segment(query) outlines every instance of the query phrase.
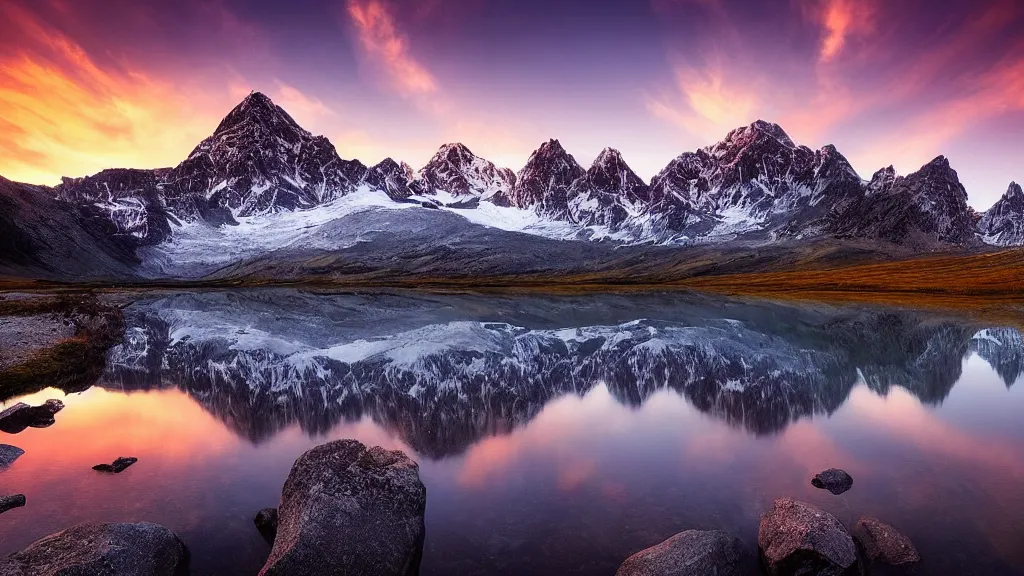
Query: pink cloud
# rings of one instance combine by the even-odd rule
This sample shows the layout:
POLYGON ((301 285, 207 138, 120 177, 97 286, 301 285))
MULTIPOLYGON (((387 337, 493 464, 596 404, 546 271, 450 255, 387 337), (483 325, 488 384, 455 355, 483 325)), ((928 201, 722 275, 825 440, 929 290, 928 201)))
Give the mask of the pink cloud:
POLYGON ((823 36, 820 48, 819 60, 824 63, 834 60, 845 47, 848 39, 852 37, 866 35, 873 31, 875 12, 876 8, 873 0, 826 0, 822 3, 817 1, 811 11, 819 21, 823 31, 823 36))
POLYGON ((361 47, 371 59, 383 67, 383 71, 393 86, 403 94, 411 96, 429 94, 437 92, 437 84, 431 72, 411 54, 408 38, 397 27, 390 6, 381 0, 348 0, 347 11, 357 31, 361 47))

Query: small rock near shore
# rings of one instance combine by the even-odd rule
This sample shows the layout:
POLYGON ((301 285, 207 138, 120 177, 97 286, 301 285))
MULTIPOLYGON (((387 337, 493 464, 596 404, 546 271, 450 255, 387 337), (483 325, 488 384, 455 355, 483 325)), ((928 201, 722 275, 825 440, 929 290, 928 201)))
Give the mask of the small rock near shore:
POLYGON ((14 461, 24 454, 24 450, 15 446, 6 444, 0 444, 0 472, 14 463, 14 461))
POLYGON ((844 576, 857 573, 857 550, 851 535, 843 525, 832 515, 810 504, 782 497, 762 516, 758 534, 758 544, 763 565, 770 576, 801 574, 827 576, 844 576))
POLYGON ((81 524, 38 540, 25 549, 0 560, 0 576, 33 576, 42 574, 63 575, 116 576, 174 576, 181 573, 187 562, 186 548, 180 539, 166 527, 150 523, 112 524, 81 524))
POLYGON ((20 402, 0 412, 0 430, 12 434, 17 434, 29 427, 44 428, 53 425, 55 421, 54 415, 65 407, 63 402, 55 399, 49 399, 43 405, 33 407, 20 402))
POLYGON ((616 572, 616 576, 742 576, 741 563, 744 555, 742 544, 736 536, 720 531, 689 530, 677 534, 659 544, 636 553, 629 557, 616 572))
POLYGON ((826 489, 835 495, 839 495, 851 489, 853 484, 853 478, 845 470, 831 468, 818 474, 811 480, 811 484, 815 487, 821 489, 826 489))
POLYGON ((854 528, 853 535, 864 551, 866 557, 872 561, 877 561, 895 566, 913 563, 920 561, 920 555, 909 538, 893 527, 873 517, 861 517, 854 528))
POLYGON ((268 543, 273 544, 276 536, 278 521, 278 512, 277 508, 266 508, 259 511, 254 518, 254 523, 260 533, 268 543))
POLYGON ((427 492, 419 477, 417 464, 400 451, 389 451, 379 447, 368 448, 356 440, 339 440, 315 447, 297 459, 283 487, 276 539, 260 576, 359 574, 373 574, 377 576, 412 576, 418 573, 425 533, 424 518, 427 492))
POLYGON ((92 467, 93 470, 111 473, 119 473, 138 461, 138 458, 132 457, 119 457, 111 464, 99 464, 92 467))
POLYGON ((15 508, 26 506, 26 498, 24 494, 16 494, 7 496, 0 497, 0 513, 3 513, 15 508))

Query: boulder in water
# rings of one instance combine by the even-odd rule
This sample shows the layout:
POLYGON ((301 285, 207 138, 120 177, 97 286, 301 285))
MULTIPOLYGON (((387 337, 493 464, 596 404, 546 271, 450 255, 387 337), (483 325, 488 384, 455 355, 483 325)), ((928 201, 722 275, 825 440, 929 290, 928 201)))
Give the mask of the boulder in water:
POLYGON ((164 526, 150 523, 112 524, 81 524, 38 540, 25 549, 0 560, 0 576, 71 575, 108 576, 175 576, 185 570, 187 554, 185 546, 177 536, 164 526))
POLYGON ((758 535, 758 542, 761 558, 768 575, 775 576, 801 574, 827 576, 844 576, 857 573, 857 550, 851 535, 843 525, 832 515, 810 504, 787 498, 782 498, 775 501, 772 506, 761 518, 758 535))
POLYGON ((425 488, 419 477, 417 464, 400 451, 389 451, 379 447, 368 448, 356 440, 339 440, 313 448, 297 459, 283 487, 281 503, 278 509, 278 530, 269 558, 261 571, 261 576, 348 574, 373 574, 379 576, 411 576, 418 573, 424 537, 425 488))
POLYGON ((276 536, 278 521, 278 510, 275 508, 265 508, 258 512, 254 519, 254 523, 260 533, 268 543, 273 544, 276 536))
POLYGON ((816 475, 811 481, 813 486, 820 489, 825 489, 836 495, 841 494, 851 489, 853 484, 853 478, 845 470, 831 468, 816 475))
POLYGON ((736 536, 720 531, 689 530, 677 534, 659 544, 636 553, 629 557, 616 572, 616 576, 703 576, 707 575, 728 576, 742 576, 741 563, 744 555, 742 544, 736 536))
POLYGON ((94 470, 111 473, 119 473, 125 470, 125 469, 138 461, 138 459, 134 457, 119 457, 110 464, 99 464, 92 467, 94 470))
POLYGON ((12 509, 25 506, 26 502, 26 498, 24 494, 15 494, 6 496, 0 497, 0 513, 6 512, 12 509))
POLYGON ((909 538, 893 527, 873 517, 861 517, 853 529, 853 534, 868 559, 895 566, 913 563, 920 561, 920 555, 909 538))

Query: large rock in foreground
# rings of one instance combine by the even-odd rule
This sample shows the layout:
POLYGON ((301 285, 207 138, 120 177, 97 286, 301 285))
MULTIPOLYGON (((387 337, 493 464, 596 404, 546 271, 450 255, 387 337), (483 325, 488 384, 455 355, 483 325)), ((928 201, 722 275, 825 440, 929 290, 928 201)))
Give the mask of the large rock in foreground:
POLYGON ((661 543, 630 556, 618 569, 616 576, 740 576, 743 553, 742 543, 733 535, 720 531, 710 531, 688 530, 675 535, 661 543))
POLYGON ((424 536, 424 518, 426 491, 418 475, 418 465, 400 451, 388 451, 379 447, 369 448, 354 440, 339 440, 313 448, 297 459, 283 487, 276 538, 268 560, 259 574, 268 576, 346 574, 411 575, 418 573, 424 536))
POLYGON ((835 517, 810 504, 787 498, 775 500, 771 509, 763 515, 759 526, 758 543, 763 564, 768 573, 773 576, 798 575, 843 576, 856 573, 857 551, 851 535, 835 517))
POLYGON ((150 523, 112 524, 81 524, 39 540, 27 548, 0 561, 0 576, 177 576, 186 570, 186 548, 176 535, 164 526, 150 523))
POLYGON ((865 556, 871 560, 896 566, 913 563, 920 561, 920 555, 909 538, 893 527, 873 517, 861 517, 853 529, 854 536, 864 550, 865 556))

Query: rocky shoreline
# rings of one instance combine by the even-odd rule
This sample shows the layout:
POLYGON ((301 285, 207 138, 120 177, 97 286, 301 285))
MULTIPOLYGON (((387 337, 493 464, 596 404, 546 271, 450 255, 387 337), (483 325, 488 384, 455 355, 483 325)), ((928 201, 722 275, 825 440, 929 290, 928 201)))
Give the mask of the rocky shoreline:
MULTIPOLYGON (((284 484, 279 506, 258 511, 253 523, 272 548, 259 576, 357 574, 412 576, 418 575, 425 535, 426 489, 419 476, 419 465, 402 452, 366 446, 355 440, 336 440, 310 449, 296 460, 284 484)), ((823 575, 838 576, 869 574, 882 566, 886 572, 912 573, 920 557, 910 540, 895 528, 875 518, 863 517, 849 530, 834 515, 814 505, 785 497, 776 499, 762 515, 758 529, 756 553, 748 549, 736 535, 716 530, 687 529, 649 548, 634 553, 622 563, 615 576, 740 576, 756 572, 773 576, 823 575)), ((0 576, 30 576, 38 574, 86 574, 102 576, 180 576, 188 573, 188 550, 180 538, 164 526, 144 522, 119 524, 81 524, 42 539, 0 561, 0 576)), ((844 471, 831 469, 811 481, 817 487, 823 478, 838 478, 847 490, 853 479, 844 471)))
POLYGON ((106 351, 123 339, 125 327, 123 314, 119 308, 102 303, 90 292, 53 295, 6 295, 0 302, 0 383, 0 401, 52 387, 69 392, 81 391, 90 386, 101 376, 106 365, 106 351))

